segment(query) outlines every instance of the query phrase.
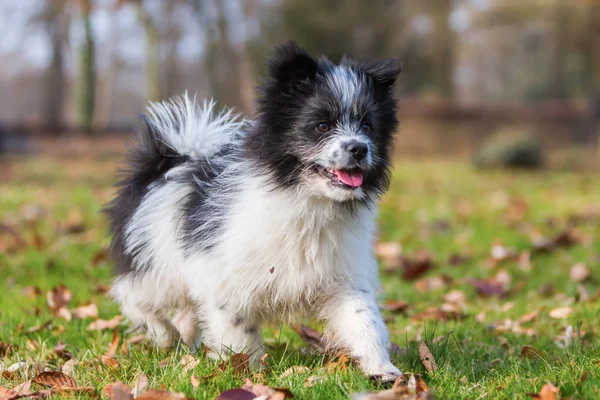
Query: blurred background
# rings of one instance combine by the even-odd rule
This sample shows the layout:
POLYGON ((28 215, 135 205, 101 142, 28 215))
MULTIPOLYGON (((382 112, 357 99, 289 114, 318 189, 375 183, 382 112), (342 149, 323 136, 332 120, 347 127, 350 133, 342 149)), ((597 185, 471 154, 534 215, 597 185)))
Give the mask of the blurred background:
POLYGON ((399 57, 405 65, 398 89, 402 125, 397 146, 399 154, 422 155, 467 155, 480 167, 500 162, 530 167, 554 158, 559 167, 578 167, 595 163, 600 115, 600 1, 590 0, 241 0, 9 0, 0 2, 0 120, 4 153, 33 148, 32 141, 64 144, 66 139, 115 138, 132 131, 147 101, 167 98, 185 91, 212 98, 252 115, 254 88, 260 81, 264 59, 275 43, 292 38, 312 52, 337 60, 345 53, 359 60, 382 57, 399 57))

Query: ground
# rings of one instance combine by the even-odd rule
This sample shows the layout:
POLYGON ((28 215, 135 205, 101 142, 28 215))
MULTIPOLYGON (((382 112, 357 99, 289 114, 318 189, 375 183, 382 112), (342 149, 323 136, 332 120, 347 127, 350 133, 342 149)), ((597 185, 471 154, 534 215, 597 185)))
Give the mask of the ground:
MULTIPOLYGON (((551 381, 565 398, 600 399, 600 318, 600 299, 600 185, 594 173, 475 171, 467 162, 452 160, 400 160, 396 162, 393 184, 380 209, 381 245, 383 291, 381 301, 395 347, 393 361, 402 371, 421 373, 430 390, 441 399, 524 398, 551 381), (428 346, 439 367, 429 373, 418 356, 421 340, 428 346)), ((64 155, 45 155, 5 161, 0 164, 0 277, 3 292, 0 298, 0 369, 7 369, 0 378, 0 386, 12 388, 45 370, 62 370, 73 377, 78 386, 90 386, 100 394, 108 384, 120 381, 132 386, 141 372, 147 376, 150 388, 163 388, 201 399, 212 399, 225 390, 242 386, 246 378, 275 387, 286 387, 299 399, 343 399, 356 392, 376 392, 389 388, 363 377, 355 367, 342 361, 328 361, 288 326, 266 327, 263 334, 269 347, 265 371, 252 372, 206 361, 201 352, 189 358, 187 349, 159 350, 148 343, 140 343, 123 322, 111 329, 89 330, 95 318, 93 307, 77 308, 95 303, 101 320, 110 320, 119 314, 118 308, 104 293, 111 281, 113 265, 103 252, 109 241, 101 207, 111 197, 116 168, 115 154, 97 152, 65 161, 64 155)), ((313 321, 297 321, 321 329, 313 321)))

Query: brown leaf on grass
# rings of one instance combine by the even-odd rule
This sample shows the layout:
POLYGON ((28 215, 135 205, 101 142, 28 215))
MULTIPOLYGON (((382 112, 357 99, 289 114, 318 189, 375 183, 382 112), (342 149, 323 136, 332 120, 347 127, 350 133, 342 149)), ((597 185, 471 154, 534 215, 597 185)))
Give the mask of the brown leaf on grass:
POLYGON ((149 381, 146 375, 142 373, 140 373, 137 377, 132 389, 131 392, 134 398, 138 398, 142 393, 146 392, 149 384, 149 381))
POLYGON ((0 342, 0 358, 3 358, 12 351, 12 345, 4 343, 5 342, 0 342))
POLYGON ((121 321, 123 317, 120 315, 118 315, 109 320, 98 319, 94 321, 88 325, 87 330, 93 331, 94 330, 103 330, 114 329, 118 326, 121 321))
POLYGON ((519 354, 522 356, 532 359, 544 358, 542 354, 539 350, 532 346, 526 345, 524 345, 521 349, 519 354))
POLYGON ((96 266, 105 261, 108 259, 108 252, 105 248, 98 250, 93 256, 91 260, 91 265, 96 266))
POLYGON ((286 378, 295 375, 305 374, 311 371, 309 368, 305 366, 292 366, 283 372, 279 377, 280 378, 286 378))
POLYGON ((104 392, 109 398, 111 400, 129 400, 133 399, 133 395, 129 386, 125 384, 120 382, 116 382, 108 385, 105 387, 104 392))
POLYGON ((285 388, 272 388, 268 386, 260 384, 254 384, 251 380, 247 379, 245 383, 241 389, 248 391, 258 397, 264 398, 268 400, 276 400, 282 399, 293 398, 294 396, 289 389, 285 388))
POLYGON ((451 266, 455 267, 465 263, 465 262, 469 261, 469 257, 468 256, 457 253, 452 253, 448 258, 447 263, 451 266))
POLYGON ((240 375, 249 373, 249 358, 248 354, 242 353, 236 353, 231 356, 230 360, 224 360, 218 367, 219 371, 224 371, 228 369, 228 368, 232 368, 233 374, 240 375))
POLYGON ((518 258, 518 253, 514 249, 504 246, 499 243, 495 243, 492 247, 490 251, 490 260, 494 265, 501 262, 515 260, 518 258))
POLYGON ((533 238, 532 243, 534 251, 538 252, 550 252, 555 250, 559 248, 569 247, 582 242, 582 239, 576 231, 572 227, 568 227, 554 237, 550 238, 540 235, 533 238))
POLYGON ((350 397, 354 400, 431 400, 434 398, 430 392, 426 383, 422 380, 420 374, 404 373, 397 378, 393 385, 392 389, 385 390, 377 393, 355 393, 350 397))
POLYGON ((73 358, 73 354, 67 350, 66 349, 66 344, 60 342, 55 346, 54 351, 57 356, 62 358, 66 360, 69 360, 73 358))
POLYGON ((347 370, 348 364, 351 362, 345 353, 339 353, 335 358, 335 360, 331 360, 326 364, 328 373, 330 374, 337 370, 339 370, 344 372, 347 370))
POLYGON ((195 390, 199 388, 200 383, 199 379, 194 375, 192 374, 190 378, 190 381, 192 385, 195 390))
POLYGON ((189 354, 185 354, 180 361, 180 365, 182 365, 182 372, 185 373, 195 368, 200 362, 200 360, 196 359, 196 358, 189 354))
POLYGON ((177 392, 173 392, 165 390, 150 389, 136 398, 139 400, 192 400, 183 393, 177 392))
POLYGON ((305 325, 297 324, 292 324, 291 326, 301 337, 305 343, 319 351, 324 352, 326 345, 323 340, 323 336, 320 332, 305 325))
POLYGON ((462 312, 456 309, 456 307, 447 307, 439 308, 432 306, 421 312, 415 314, 411 316, 411 320, 416 321, 436 320, 438 321, 457 320, 462 320, 465 316, 462 312))
POLYGON ((437 372, 438 366, 431 352, 425 343, 422 340, 419 346, 419 355, 422 362, 428 372, 437 372))
POLYGON ((75 380, 71 377, 61 372, 57 371, 47 371, 39 374, 33 378, 33 382, 40 385, 51 388, 77 387, 75 380))
POLYGON ((94 288, 94 292, 98 294, 107 294, 110 290, 110 286, 103 284, 97 284, 94 288))
POLYGON ((584 263, 576 263, 578 264, 573 265, 570 270, 570 277, 571 281, 579 283, 588 280, 591 276, 590 270, 587 267, 584 263))
POLYGON ((106 366, 113 369, 117 369, 119 367, 119 363, 116 359, 112 357, 108 357, 104 355, 102 355, 101 358, 101 362, 106 366))
POLYGON ((434 290, 437 290, 443 288, 448 285, 452 282, 452 278, 445 275, 437 276, 423 278, 418 280, 414 282, 414 286, 419 292, 424 293, 434 290))
POLYGON ((118 348, 119 341, 119 337, 117 332, 113 330, 113 339, 112 337, 111 343, 107 352, 103 355, 108 357, 112 357, 115 355, 118 348))
POLYGON ((431 269, 433 268, 433 258, 430 252, 421 250, 416 253, 413 257, 402 257, 401 262, 402 277, 406 280, 414 280, 420 277, 431 269))
POLYGON ((493 297, 491 296, 503 297, 508 294, 508 288, 510 281, 510 275, 505 271, 499 271, 497 275, 493 277, 485 279, 475 279, 470 282, 474 287, 479 295, 483 297, 493 297))
POLYGON ((394 242, 389 242, 387 243, 378 243, 375 248, 375 252, 377 257, 381 260, 383 267, 386 271, 391 271, 399 269, 401 267, 402 259, 402 247, 400 243, 394 242))
POLYGON ((519 320, 519 322, 524 324, 532 321, 538 317, 539 313, 539 311, 532 311, 522 316, 519 320))
POLYGON ((44 322, 29 328, 24 332, 28 333, 36 333, 48 328, 52 325, 52 320, 48 320, 44 322))
POLYGON ((459 290, 452 290, 443 297, 444 301, 445 301, 452 304, 463 305, 466 303, 466 296, 464 292, 459 290))
POLYGON ((63 365, 61 368, 61 372, 67 375, 72 376, 74 372, 75 366, 79 363, 76 359, 72 358, 74 359, 67 360, 63 365))
POLYGON ((536 400, 560 400, 560 393, 559 389, 551 383, 546 383, 542 388, 539 394, 533 393, 526 394, 536 400))
POLYGON ((257 396, 253 393, 247 390, 242 389, 238 388, 236 389, 230 389, 223 392, 218 396, 217 400, 254 400, 257 396))
POLYGON ((47 303, 48 307, 52 312, 56 314, 61 308, 66 307, 72 298, 72 292, 62 284, 47 292, 47 303))
POLYGON ((549 316, 552 318, 559 319, 565 319, 569 317, 574 311, 574 309, 570 307, 561 307, 553 309, 549 312, 549 316))
POLYGON ((308 377, 307 377, 303 384, 303 388, 308 388, 312 387, 326 379, 326 377, 322 376, 312 375, 308 377))
POLYGON ((35 286, 26 286, 28 287, 24 287, 21 291, 21 294, 28 297, 35 298, 39 297, 42 293, 42 291, 39 287, 35 286))
POLYGON ((388 300, 384 305, 384 309, 385 309, 392 312, 399 313, 405 312, 409 307, 409 303, 405 301, 397 300, 388 300))
POLYGON ((31 388, 32 381, 28 379, 28 381, 16 386, 12 389, 6 391, 6 388, 2 388, 1 392, 5 392, 3 395, 2 400, 10 400, 28 396, 32 395, 31 388))
POLYGON ((98 309, 95 303, 90 303, 90 304, 82 306, 76 308, 71 310, 71 314, 72 313, 74 317, 81 319, 88 318, 97 318, 98 316, 98 309))

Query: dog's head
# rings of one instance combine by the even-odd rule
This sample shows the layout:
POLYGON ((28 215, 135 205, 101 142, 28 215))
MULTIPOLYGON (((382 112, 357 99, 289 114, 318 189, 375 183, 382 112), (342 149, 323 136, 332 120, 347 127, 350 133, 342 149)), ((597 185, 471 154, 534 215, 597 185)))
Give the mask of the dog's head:
POLYGON ((393 88, 401 67, 397 60, 386 60, 358 63, 346 58, 336 65, 325 58, 316 59, 291 41, 277 47, 267 62, 268 78, 262 88, 258 101, 258 119, 247 143, 252 154, 273 176, 278 185, 297 186, 309 195, 328 198, 341 202, 356 200, 372 200, 384 192, 389 182, 390 155, 394 133, 397 127, 396 104, 393 94, 393 88))

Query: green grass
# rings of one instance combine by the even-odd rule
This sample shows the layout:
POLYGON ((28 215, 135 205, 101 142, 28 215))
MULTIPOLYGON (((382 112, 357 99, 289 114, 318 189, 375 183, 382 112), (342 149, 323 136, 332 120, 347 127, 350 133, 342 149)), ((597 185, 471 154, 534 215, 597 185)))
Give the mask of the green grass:
MULTIPOLYGON (((547 381, 556 384, 565 398, 600 399, 600 301, 578 301, 578 284, 569 279, 569 269, 576 263, 585 262, 593 277, 581 284, 592 297, 600 285, 600 216, 589 215, 574 228, 583 238, 582 243, 531 257, 531 270, 525 270, 514 260, 491 266, 486 262, 493 243, 501 243, 520 252, 530 249, 532 231, 551 237, 561 231, 573 215, 600 206, 600 184, 595 174, 560 172, 479 172, 462 163, 453 161, 398 161, 391 190, 382 203, 380 217, 381 241, 399 241, 406 256, 423 249, 431 253, 436 265, 424 278, 446 275, 452 279, 450 285, 422 292, 398 273, 382 273, 384 293, 381 300, 405 300, 411 305, 405 314, 385 313, 392 339, 406 350, 393 358, 401 370, 422 373, 429 387, 442 399, 524 398, 527 393, 538 392, 547 381), (464 318, 456 321, 416 321, 410 317, 430 307, 439 308, 450 289, 465 292, 464 318), (502 269, 510 274, 512 291, 504 298, 478 296, 470 280, 492 276, 502 269), (532 330, 533 336, 508 331, 500 333, 496 327, 508 320, 516 321, 530 311, 540 311, 537 319, 521 325, 532 330), (439 371, 427 374, 417 355, 420 339, 426 341, 439 366, 439 371), (523 217, 509 218, 512 201, 517 199, 527 204, 527 211, 523 217), (560 347, 554 340, 571 325, 575 333, 568 347, 560 347), (550 309, 571 306, 575 311, 566 319, 550 318, 550 309), (519 355, 524 344, 540 349, 541 357, 529 358, 519 355), (452 267, 447 260, 453 253, 469 257, 466 262, 452 267), (547 297, 538 292, 544 284, 551 284, 555 293, 547 297)), ((15 245, 12 235, 0 231, 0 342, 14 346, 1 360, 5 368, 22 359, 28 363, 10 378, 0 376, 0 385, 10 388, 34 376, 39 369, 60 369, 65 360, 54 354, 54 347, 62 341, 79 362, 72 373, 79 385, 95 387, 100 393, 108 383, 119 381, 132 385, 140 371, 148 376, 151 388, 165 387, 196 398, 211 399, 224 390, 241 386, 246 377, 276 387, 288 387, 299 399, 343 399, 355 392, 382 390, 386 388, 362 376, 357 369, 327 371, 321 355, 308 353, 302 340, 287 326, 265 327, 263 334, 269 344, 268 371, 237 376, 230 368, 223 371, 199 354, 200 365, 183 374, 180 362, 187 349, 159 350, 146 343, 127 346, 127 352, 117 351, 118 368, 107 367, 98 360, 110 347, 112 331, 88 332, 89 319, 68 321, 52 315, 47 308, 45 292, 62 283, 73 292, 70 309, 92 301, 98 305, 100 318, 108 319, 120 313, 117 306, 105 295, 94 291, 98 284, 110 284, 113 269, 109 260, 91 261, 107 245, 106 224, 99 210, 110 197, 115 170, 115 161, 103 159, 63 162, 49 156, 13 161, 0 187, 0 217, 4 224, 14 228, 24 243, 15 245), (306 366, 310 370, 282 378, 282 373, 292 366, 306 366), (310 374, 324 377, 313 388, 302 385, 310 374), (28 296, 22 289, 35 285, 43 291, 41 296, 28 296), (29 334, 27 329, 51 320, 49 328, 29 334), (46 213, 28 218, 34 205, 40 205, 46 213), (198 389, 194 389, 189 378, 193 373, 201 382, 198 389), (69 233, 69 228, 83 223, 83 233, 69 233)), ((117 330, 122 342, 131 336, 122 325, 117 330)))

